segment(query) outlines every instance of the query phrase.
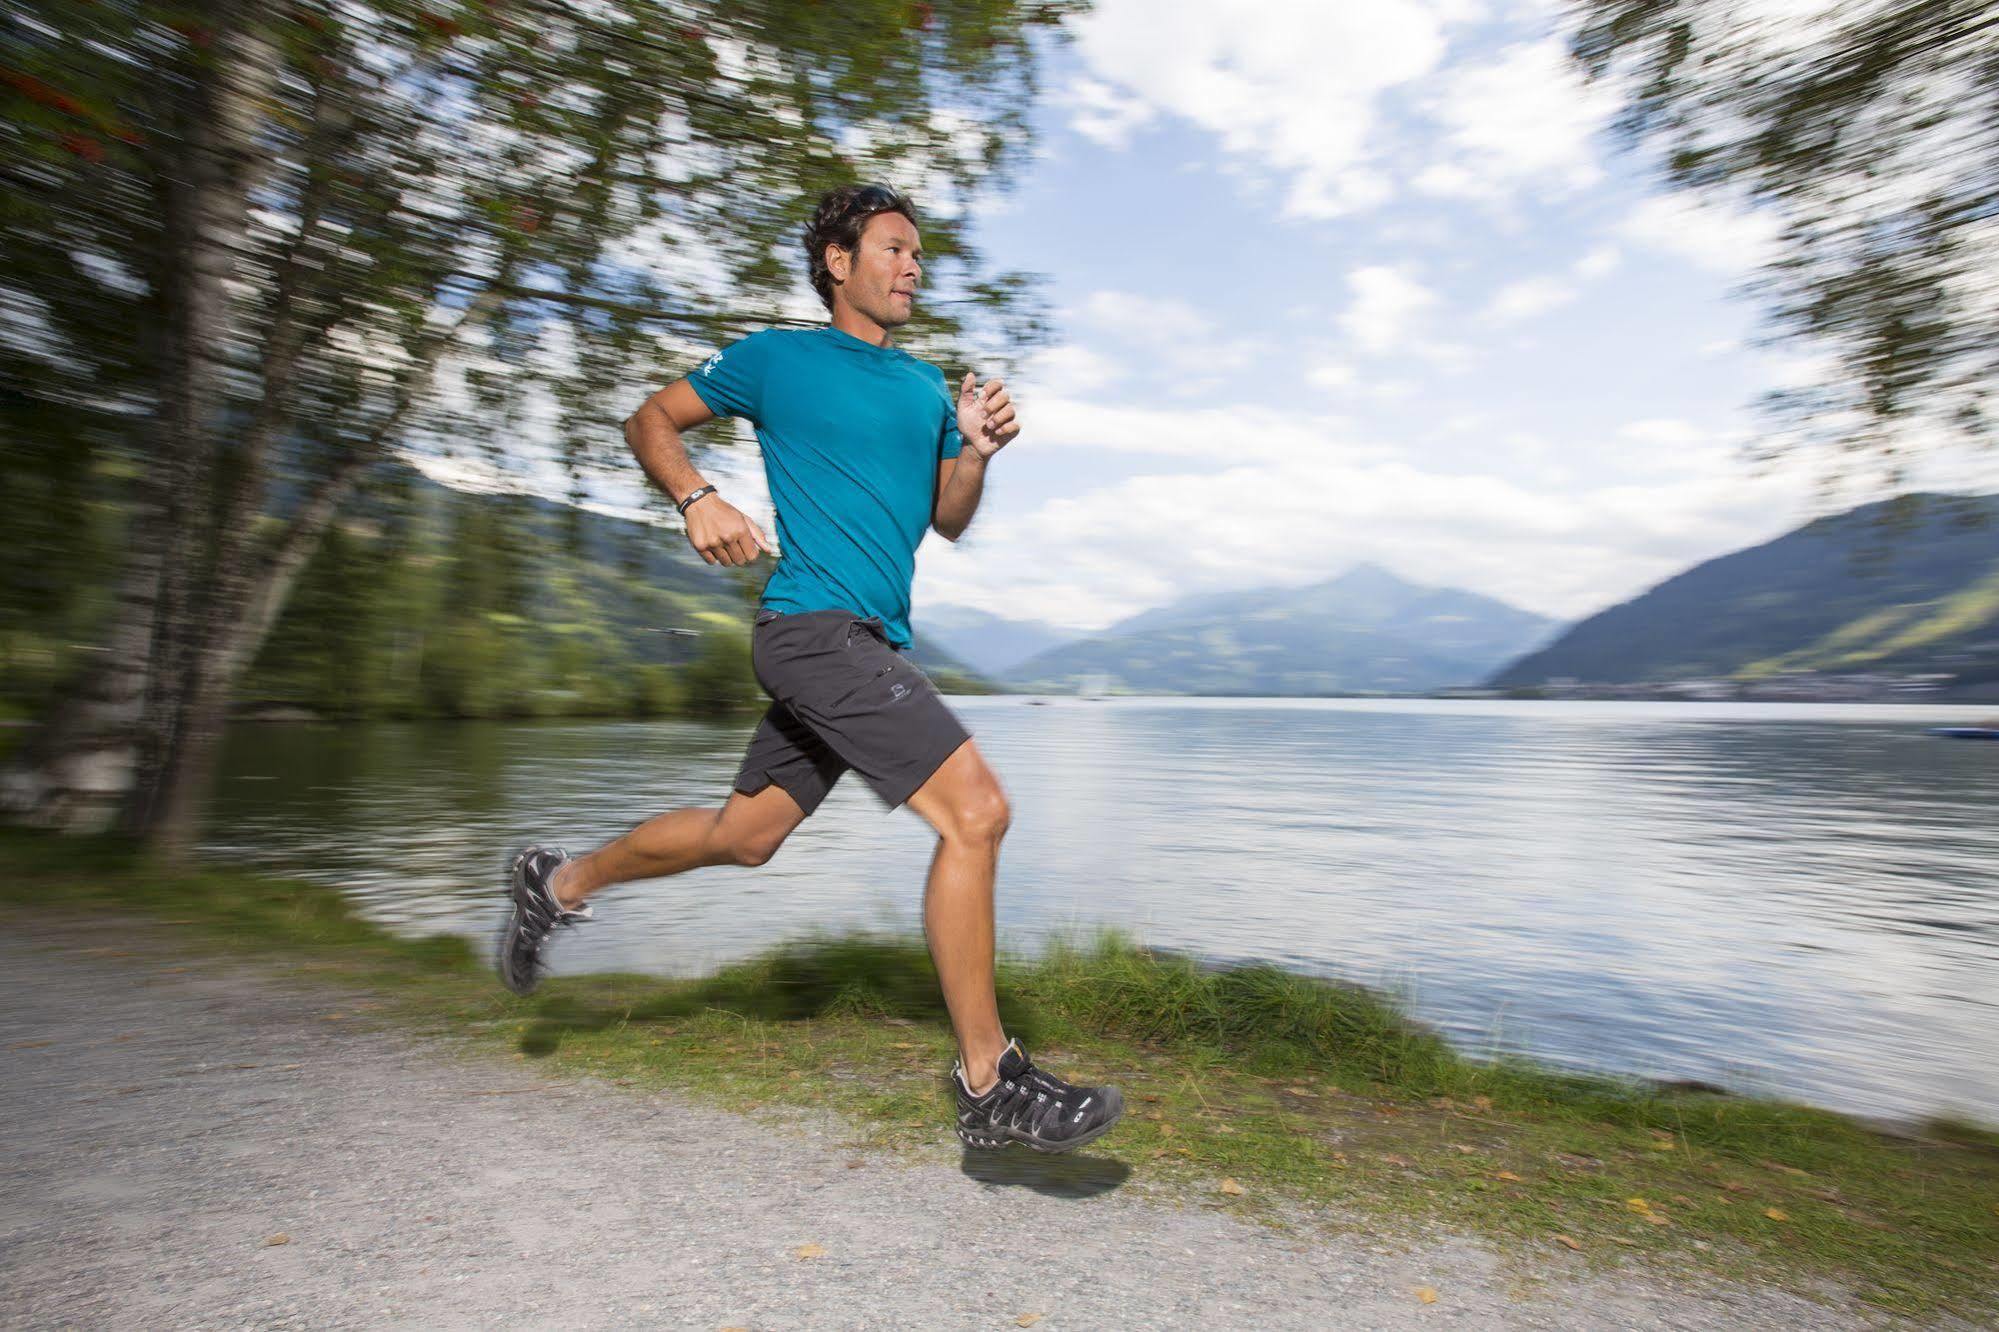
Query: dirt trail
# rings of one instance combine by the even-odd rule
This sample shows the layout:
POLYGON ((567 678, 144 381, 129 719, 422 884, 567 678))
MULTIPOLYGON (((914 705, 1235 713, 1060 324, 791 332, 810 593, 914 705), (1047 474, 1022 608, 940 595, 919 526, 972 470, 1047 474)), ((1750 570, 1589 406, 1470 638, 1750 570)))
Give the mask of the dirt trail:
POLYGON ((763 1328, 1260 1327, 1694 1328, 1858 1325, 1834 1311, 1776 1294, 1588 1272, 1560 1253, 1505 1264, 1483 1243, 1445 1238, 1410 1247, 1276 1231, 1203 1206, 1163 1206, 1120 1190, 1124 1168, 1103 1158, 1044 1159, 1017 1152, 947 1164, 857 1153, 835 1121, 766 1123, 664 1095, 545 1078, 532 1066, 369 1025, 350 997, 313 995, 219 963, 175 971, 172 958, 106 929, 18 925, 0 944, 0 1123, 0 1325, 178 1327, 461 1326, 763 1328))

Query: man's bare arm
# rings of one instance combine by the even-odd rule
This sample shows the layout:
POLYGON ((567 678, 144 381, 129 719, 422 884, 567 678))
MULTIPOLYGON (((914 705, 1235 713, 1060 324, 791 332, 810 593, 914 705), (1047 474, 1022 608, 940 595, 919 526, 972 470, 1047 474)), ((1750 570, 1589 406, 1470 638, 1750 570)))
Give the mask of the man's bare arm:
MULTIPOLYGON (((689 459, 681 433, 714 419, 714 414, 684 378, 655 393, 625 422, 623 434, 646 475, 677 504, 708 484, 689 459)), ((744 565, 756 559, 759 552, 771 553, 771 546, 759 527, 716 492, 695 500, 683 513, 689 542, 709 564, 744 565)))
POLYGON ((940 534, 955 542, 967 530, 981 501, 988 458, 967 447, 957 457, 940 462, 933 525, 940 534))
POLYGON ((957 406, 957 422, 962 443, 957 457, 940 462, 932 525, 942 535, 955 542, 969 526, 982 498, 986 469, 991 459, 1018 435, 1020 427, 1004 383, 996 378, 979 387, 974 374, 968 372, 960 383, 957 406))

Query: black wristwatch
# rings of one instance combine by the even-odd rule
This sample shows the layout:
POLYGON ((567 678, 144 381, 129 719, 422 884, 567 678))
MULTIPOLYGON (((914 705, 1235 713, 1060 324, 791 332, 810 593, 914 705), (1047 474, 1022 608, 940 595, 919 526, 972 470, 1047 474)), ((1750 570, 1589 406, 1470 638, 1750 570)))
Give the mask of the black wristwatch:
POLYGON ((711 485, 705 485, 696 489, 677 503, 677 511, 684 516, 687 509, 699 499, 716 492, 716 488, 711 485))

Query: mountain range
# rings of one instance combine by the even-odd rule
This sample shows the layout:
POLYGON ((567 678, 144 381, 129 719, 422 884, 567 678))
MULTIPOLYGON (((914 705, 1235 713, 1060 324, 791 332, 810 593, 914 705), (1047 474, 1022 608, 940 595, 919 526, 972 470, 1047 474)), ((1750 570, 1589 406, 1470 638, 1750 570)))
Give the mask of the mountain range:
POLYGON ((1011 686, 1067 692, 1086 687, 1145 693, 1296 695, 1421 692, 1474 683, 1551 636, 1557 622, 1478 594, 1414 584, 1377 565, 1362 564, 1331 580, 1304 586, 1206 594, 1142 613, 1095 635, 1049 648, 1005 670, 1002 679, 1011 686))
POLYGON ((1496 688, 1536 687, 1555 679, 1609 684, 1709 679, 1754 680, 1788 672, 1953 672, 1961 685, 1999 677, 1999 496, 1918 496, 1883 501, 1814 521, 1776 540, 1701 563, 1634 598, 1580 621, 1548 645, 1495 672, 1489 683, 1496 688))

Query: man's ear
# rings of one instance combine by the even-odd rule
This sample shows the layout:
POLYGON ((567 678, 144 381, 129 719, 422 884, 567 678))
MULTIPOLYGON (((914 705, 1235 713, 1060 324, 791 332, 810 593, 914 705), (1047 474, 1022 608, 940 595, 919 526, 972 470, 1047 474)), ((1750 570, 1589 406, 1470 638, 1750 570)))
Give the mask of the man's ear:
POLYGON ((836 244, 828 244, 825 254, 825 262, 829 273, 835 282, 842 283, 850 276, 851 255, 846 249, 836 244))

